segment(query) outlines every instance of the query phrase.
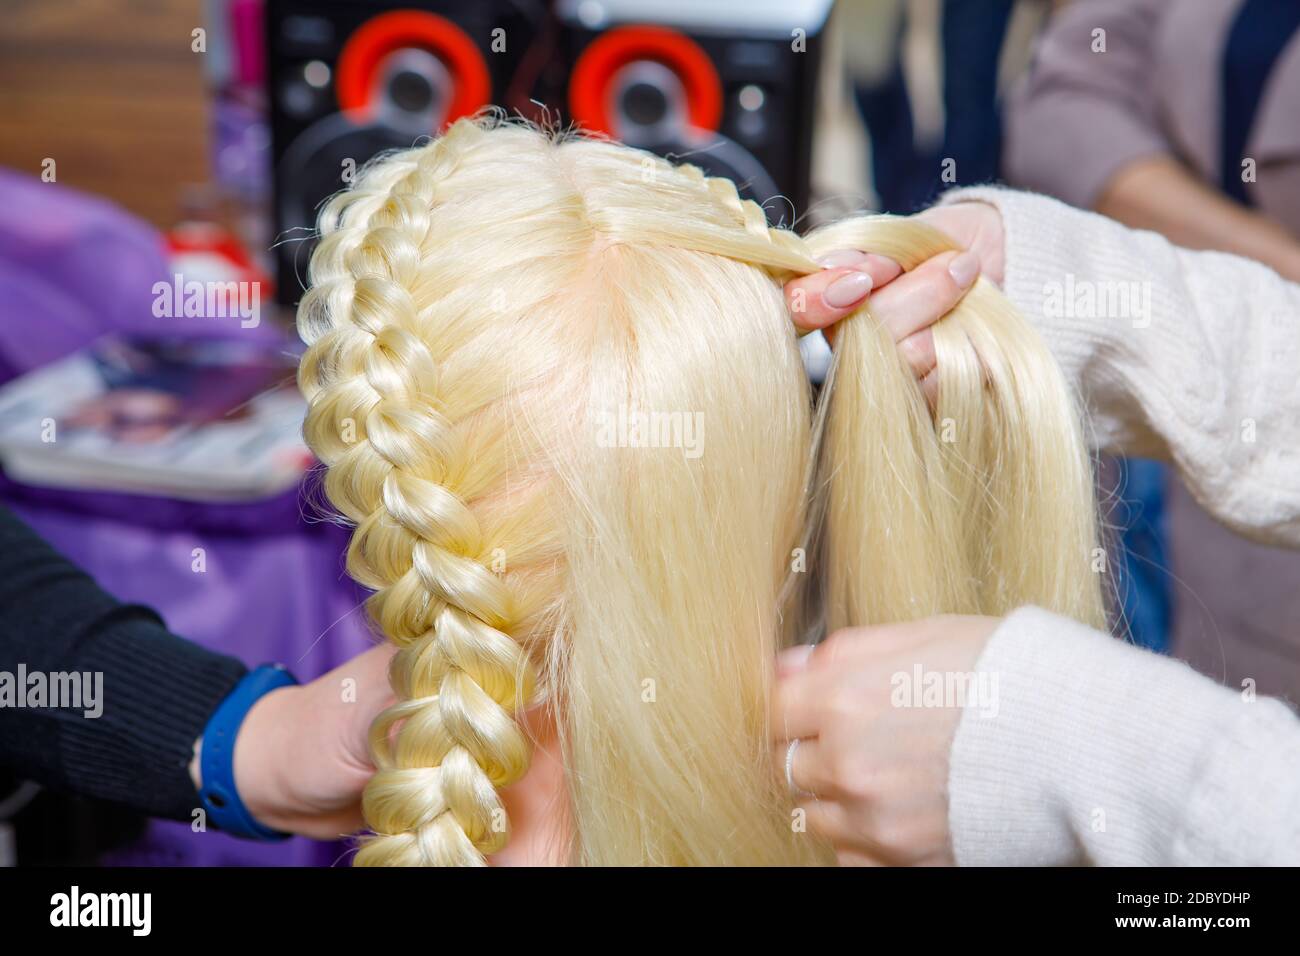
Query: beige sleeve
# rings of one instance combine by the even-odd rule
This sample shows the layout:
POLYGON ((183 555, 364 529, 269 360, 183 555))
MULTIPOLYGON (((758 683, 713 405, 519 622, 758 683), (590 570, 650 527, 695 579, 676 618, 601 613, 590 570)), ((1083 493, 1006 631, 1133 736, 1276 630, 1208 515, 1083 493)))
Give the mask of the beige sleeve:
POLYGON ((985 201, 999 209, 1006 233, 1006 293, 1040 331, 1085 405, 1091 442, 1101 450, 1173 460, 1199 504, 1224 524, 1243 535, 1263 542, 1300 547, 1300 288, 1258 263, 1222 253, 1185 250, 1154 233, 1139 231, 1040 195, 995 188, 950 191, 942 202, 985 201))

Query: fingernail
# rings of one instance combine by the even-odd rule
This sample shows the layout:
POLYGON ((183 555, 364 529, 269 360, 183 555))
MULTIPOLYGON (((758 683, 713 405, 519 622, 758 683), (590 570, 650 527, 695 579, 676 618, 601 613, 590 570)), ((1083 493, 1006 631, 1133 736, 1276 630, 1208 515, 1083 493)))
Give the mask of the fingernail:
POLYGON ((840 277, 830 284, 823 294, 823 300, 828 307, 835 308, 845 308, 858 302, 866 296, 871 290, 873 281, 869 274, 858 272, 853 272, 840 277))
POLYGON ((807 665, 809 659, 814 650, 815 645, 799 645, 780 652, 777 657, 777 672, 783 674, 793 673, 803 670, 807 665))
POLYGON ((833 251, 816 260, 823 268, 841 268, 859 266, 867 260, 867 254, 857 250, 846 249, 833 251))
POLYGON ((980 263, 978 255, 971 251, 965 251, 954 258, 949 265, 949 273, 956 284, 963 289, 971 285, 979 275, 980 269, 980 263))

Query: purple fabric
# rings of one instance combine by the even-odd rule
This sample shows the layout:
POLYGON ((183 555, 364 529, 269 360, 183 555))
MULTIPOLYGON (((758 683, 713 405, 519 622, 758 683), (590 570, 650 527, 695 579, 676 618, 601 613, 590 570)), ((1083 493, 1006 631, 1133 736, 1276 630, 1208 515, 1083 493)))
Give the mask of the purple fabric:
POLYGON ((169 335, 221 336, 238 334, 268 341, 285 335, 268 322, 244 330, 238 318, 154 317, 154 284, 173 281, 164 240, 153 227, 103 200, 0 167, 0 382, 64 356, 111 332, 169 335))
POLYGON ((156 230, 105 201, 0 168, 0 363, 7 378, 69 354, 108 331, 175 332, 173 320, 155 318, 152 313, 153 283, 168 278, 165 245, 156 230))
MULTIPOLYGON (((345 575, 343 560, 347 531, 323 520, 319 493, 296 490, 269 500, 244 504, 202 504, 137 495, 35 488, 0 477, 0 499, 117 598, 154 607, 175 633, 254 665, 272 661, 284 663, 304 682, 333 668, 373 644, 360 604, 364 595, 345 575), (195 570, 195 548, 203 548, 205 569, 195 570)), ((111 332, 167 334, 285 336, 268 322, 252 330, 210 319, 154 318, 152 285, 171 279, 163 240, 151 227, 106 202, 0 168, 0 382, 62 357, 111 332)), ((143 840, 106 858, 107 864, 164 865, 330 865, 346 856, 344 845, 297 839, 265 845, 212 832, 194 834, 187 823, 154 822, 143 840)), ((314 490, 317 482, 309 475, 303 487, 314 490)))
MULTIPOLYGON (((321 523, 255 532, 250 521, 264 505, 255 505, 225 531, 211 520, 201 531, 181 526, 165 529, 149 516, 155 509, 164 516, 179 503, 138 496, 135 516, 88 516, 81 501, 65 509, 51 490, 34 497, 10 482, 0 495, 49 542, 94 575, 103 588, 122 600, 143 603, 156 608, 173 631, 212 649, 238 657, 251 666, 270 661, 285 663, 302 681, 318 676, 373 644, 360 605, 363 595, 344 573, 342 559, 347 533, 342 527, 321 523), (195 547, 204 549, 205 571, 193 571, 195 547)), ((296 838, 279 844, 260 844, 215 833, 191 833, 188 824, 153 821, 143 841, 107 857, 108 865, 329 865, 344 855, 345 847, 296 838)), ((226 514, 235 513, 235 506, 222 506, 226 514)))

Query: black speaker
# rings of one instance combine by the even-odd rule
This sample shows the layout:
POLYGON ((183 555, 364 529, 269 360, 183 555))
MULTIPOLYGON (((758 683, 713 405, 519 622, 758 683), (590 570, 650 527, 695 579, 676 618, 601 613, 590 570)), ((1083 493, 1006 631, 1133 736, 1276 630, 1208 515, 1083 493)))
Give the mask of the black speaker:
POLYGON ((763 205, 772 224, 794 225, 795 211, 805 211, 810 187, 813 118, 822 36, 834 0, 558 0, 555 10, 563 30, 561 46, 570 71, 564 98, 570 117, 580 125, 604 132, 623 142, 702 167, 707 173, 733 179, 743 194, 763 205))
POLYGON ((541 4, 506 0, 387 0, 267 0, 266 11, 267 76, 273 170, 273 215, 276 240, 277 298, 290 306, 301 296, 319 204, 346 185, 358 167, 383 150, 408 147, 441 131, 448 123, 499 100, 531 35, 536 34, 545 11, 541 4))
POLYGON ((813 118, 822 35, 834 0, 558 0, 552 5, 532 0, 266 0, 266 33, 278 300, 289 306, 301 296, 318 207, 377 152, 411 146, 486 105, 502 105, 561 127, 570 122, 734 180, 745 195, 763 205, 771 223, 789 225, 808 202, 813 118))

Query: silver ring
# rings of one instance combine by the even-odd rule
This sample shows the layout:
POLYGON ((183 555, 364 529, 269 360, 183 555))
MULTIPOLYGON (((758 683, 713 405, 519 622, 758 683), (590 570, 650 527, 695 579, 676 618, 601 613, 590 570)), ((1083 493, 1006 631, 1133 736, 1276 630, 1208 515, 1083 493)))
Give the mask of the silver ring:
POLYGON ((797 797, 802 795, 802 791, 796 785, 793 778, 793 767, 795 752, 802 741, 799 737, 789 743, 785 759, 785 775, 789 792, 792 797, 797 797))

